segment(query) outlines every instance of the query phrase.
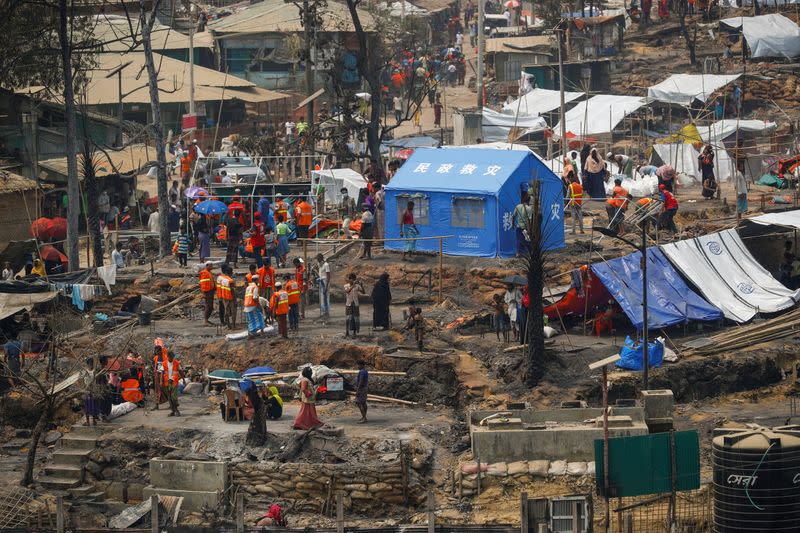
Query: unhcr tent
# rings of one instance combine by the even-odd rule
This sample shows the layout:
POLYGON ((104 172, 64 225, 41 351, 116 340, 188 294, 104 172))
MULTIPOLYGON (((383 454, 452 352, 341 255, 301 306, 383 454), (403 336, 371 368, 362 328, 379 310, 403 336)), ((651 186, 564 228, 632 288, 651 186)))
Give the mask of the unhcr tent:
MULTIPOLYGON (((453 236, 443 241, 443 252, 453 255, 492 257, 513 257, 517 252, 516 233, 513 222, 513 212, 529 182, 534 178, 542 182, 541 206, 543 217, 542 235, 545 250, 564 247, 563 195, 561 181, 529 150, 493 150, 466 148, 438 149, 417 149, 386 186, 385 236, 399 237, 401 216, 409 200, 414 202, 414 217, 421 236, 453 236)), ((422 240, 417 243, 417 250, 438 251, 438 240, 422 240)), ((386 249, 403 250, 404 241, 386 241, 386 249)))
POLYGON ((747 221, 762 225, 773 225, 787 228, 800 229, 800 210, 791 210, 782 212, 768 213, 747 219, 747 221))
POLYGON ((338 169, 316 170, 312 171, 312 183, 315 178, 319 178, 319 182, 325 189, 325 199, 327 203, 337 204, 342 199, 341 189, 346 188, 350 197, 358 202, 360 190, 367 187, 367 181, 363 176, 354 170, 349 168, 338 169))
POLYGON ((733 135, 738 131, 753 133, 766 133, 776 129, 776 123, 767 121, 757 120, 743 120, 729 119, 715 122, 706 127, 702 127, 698 129, 700 135, 704 143, 717 143, 733 135))
MULTIPOLYGON (((538 116, 555 110, 560 108, 560 91, 540 88, 535 88, 514 101, 503 105, 503 112, 506 113, 534 116, 538 116)), ((584 92, 573 92, 565 91, 565 104, 566 104, 584 96, 584 92)))
POLYGON ((693 239, 662 245, 661 249, 675 267, 700 290, 707 300, 722 310, 726 317, 740 323, 747 322, 760 312, 771 313, 783 310, 793 306, 800 300, 800 291, 792 291, 780 283, 764 268, 759 264, 747 249, 735 230, 727 230, 693 239))
MULTIPOLYGON (((650 248, 647 253, 648 261, 647 269, 648 281, 648 328, 661 328, 693 321, 707 321, 721 319, 724 315, 719 309, 706 301, 689 288, 658 248, 650 248)), ((636 252, 630 255, 591 265, 591 269, 622 308, 637 330, 641 330, 643 326, 641 252, 636 252)))
MULTIPOLYGON (((565 113, 566 131, 579 136, 592 135, 612 132, 621 121, 628 115, 636 111, 645 104, 645 99, 636 96, 608 95, 596 95, 585 101, 581 102, 565 113)), ((553 128, 554 134, 557 138, 561 131, 561 122, 553 128)))
POLYGON ((528 134, 543 131, 548 127, 543 117, 535 116, 506 114, 497 112, 485 107, 482 112, 482 137, 485 142, 507 141, 510 136, 516 139, 528 134), (512 129, 516 130, 512 133, 512 129))

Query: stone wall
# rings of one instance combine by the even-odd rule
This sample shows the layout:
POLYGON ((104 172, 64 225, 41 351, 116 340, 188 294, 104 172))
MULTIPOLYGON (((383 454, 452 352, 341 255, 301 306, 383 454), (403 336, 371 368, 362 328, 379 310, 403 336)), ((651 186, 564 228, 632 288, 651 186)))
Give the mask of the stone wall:
MULTIPOLYGON (((253 500, 289 499, 302 501, 304 506, 321 509, 325 502, 339 492, 343 492, 345 508, 351 508, 355 502, 361 507, 366 504, 404 504, 403 464, 398 460, 374 465, 355 466, 344 464, 318 464, 263 462, 255 463, 241 463, 230 466, 233 483, 253 500)), ((425 493, 415 470, 408 468, 405 484, 410 504, 421 504, 425 498, 425 493)))

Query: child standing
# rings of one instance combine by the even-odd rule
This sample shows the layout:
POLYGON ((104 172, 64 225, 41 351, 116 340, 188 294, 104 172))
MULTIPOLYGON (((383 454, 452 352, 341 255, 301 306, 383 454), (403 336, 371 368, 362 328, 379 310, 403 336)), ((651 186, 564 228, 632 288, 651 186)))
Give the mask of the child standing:
POLYGON ((178 246, 178 254, 179 264, 184 267, 188 266, 188 262, 189 240, 188 236, 186 232, 186 226, 180 226, 180 233, 177 240, 178 246))
POLYGON ((425 327, 424 320, 422 317, 422 310, 418 307, 410 307, 409 310, 410 313, 408 317, 405 330, 414 330, 415 339, 419 350, 423 350, 423 342, 425 327))
POLYGON ((509 339, 509 335, 510 323, 509 316, 506 312, 506 307, 503 298, 500 294, 494 294, 492 301, 491 307, 493 311, 493 324, 497 339, 499 342, 501 331, 503 336, 503 342, 507 343, 509 339))

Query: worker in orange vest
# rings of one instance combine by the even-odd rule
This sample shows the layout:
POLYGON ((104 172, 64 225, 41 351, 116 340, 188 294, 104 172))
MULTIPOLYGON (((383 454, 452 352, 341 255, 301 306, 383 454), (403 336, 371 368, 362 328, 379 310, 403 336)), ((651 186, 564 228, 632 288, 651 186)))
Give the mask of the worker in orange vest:
POLYGON ((301 296, 300 286, 291 274, 286 274, 284 278, 285 280, 285 289, 288 295, 289 312, 288 313, 288 321, 289 329, 296 332, 299 328, 299 307, 301 296))
POLYGON ((274 269, 271 265, 271 261, 269 257, 265 257, 262 265, 256 272, 259 278, 259 295, 267 299, 271 298, 271 296, 275 289, 276 274, 274 269))
POLYGON ((572 218, 571 227, 572 225, 571 234, 575 236, 576 230, 576 224, 579 228, 581 234, 584 234, 583 215, 582 205, 583 201, 583 188, 574 172, 570 171, 568 175, 570 182, 568 189, 569 199, 568 207, 570 208, 571 220, 572 218))
POLYGON ((217 277, 216 284, 216 294, 219 301, 221 324, 226 324, 229 329, 235 329, 236 325, 236 302, 234 296, 234 290, 235 286, 233 276, 233 272, 230 266, 226 264, 222 266, 222 273, 217 277))
POLYGON ((282 216, 282 221, 287 221, 289 212, 289 206, 287 202, 283 200, 281 193, 277 193, 275 196, 274 214, 274 218, 277 223, 279 220, 279 216, 282 216))
POLYGON ((302 198, 297 204, 295 208, 295 217, 297 221, 297 238, 308 238, 309 227, 312 223, 313 217, 313 209, 311 205, 302 198))
POLYGON ((275 290, 270 300, 270 308, 273 315, 278 323, 279 334, 284 338, 288 338, 287 323, 287 317, 289 309, 289 302, 288 304, 289 295, 280 282, 275 282, 275 290))
POLYGON ((182 372, 179 361, 175 358, 175 354, 171 351, 167 351, 167 355, 163 360, 162 387, 169 403, 171 412, 168 416, 180 416, 180 412, 178 409, 178 386, 179 382, 182 377, 182 372))
POLYGON ((300 318, 305 319, 305 296, 307 288, 305 281, 305 266, 302 258, 297 257, 293 259, 293 264, 295 268, 295 280, 298 284, 300 289, 300 302, 299 304, 300 318))
POLYGON ((164 368, 163 361, 167 360, 167 350, 163 340, 159 337, 154 340, 153 361, 153 368, 152 372, 153 376, 153 387, 155 400, 155 404, 152 410, 158 410, 159 404, 162 400, 162 378, 161 378, 164 368))
POLYGON ((207 262, 204 269, 200 270, 199 275, 199 282, 200 290, 204 298, 204 323, 211 326, 209 319, 213 312, 215 296, 216 295, 214 278, 212 273, 213 265, 211 262, 207 262))
POLYGON ((261 335, 265 327, 264 319, 262 313, 259 295, 258 283, 260 278, 253 272, 255 265, 251 265, 251 274, 248 274, 248 284, 245 291, 244 300, 244 314, 247 319, 248 329, 248 336, 252 336, 261 335))
POLYGON ((609 229, 614 232, 621 235, 623 232, 624 213, 628 206, 630 196, 627 190, 622 187, 622 181, 619 179, 615 179, 611 198, 607 199, 607 212, 609 219, 609 229))

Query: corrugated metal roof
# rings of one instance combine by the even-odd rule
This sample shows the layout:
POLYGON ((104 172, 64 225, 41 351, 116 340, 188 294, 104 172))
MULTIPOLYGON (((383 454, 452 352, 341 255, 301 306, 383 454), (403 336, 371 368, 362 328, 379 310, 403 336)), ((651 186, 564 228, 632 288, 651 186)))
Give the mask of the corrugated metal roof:
MULTIPOLYGON (((156 148, 140 144, 128 146, 118 151, 112 150, 98 151, 97 156, 99 163, 96 176, 102 177, 119 173, 127 175, 140 173, 147 163, 156 160, 156 148)), ((67 163, 66 156, 43 161, 38 164, 45 170, 53 172, 59 175, 67 176, 67 163)), ((167 152, 167 162, 173 161, 175 156, 167 152)))
MULTIPOLYGON (((216 35, 223 36, 234 34, 287 33, 296 33, 304 31, 298 8, 293 4, 287 3, 282 0, 265 0, 247 7, 232 15, 215 20, 209 23, 209 30, 216 35)), ((344 4, 333 1, 318 9, 322 24, 318 31, 331 32, 353 32, 354 29, 349 11, 344 4)), ((359 10, 360 20, 365 29, 370 29, 375 26, 372 16, 367 12, 359 10)))
POLYGON ((455 4, 455 0, 409 0, 410 3, 416 6, 424 9, 432 13, 443 11, 450 8, 455 4))
POLYGON ((525 36, 523 37, 492 38, 485 40, 486 52, 500 52, 529 51, 533 48, 538 47, 550 47, 552 43, 550 36, 525 36))
MULTIPOLYGON (((135 34, 137 41, 141 41, 141 30, 137 16, 129 23, 127 16, 102 14, 95 16, 91 25, 91 35, 102 44, 103 52, 128 52, 134 43, 131 34, 135 34)), ((152 48, 155 51, 189 49, 189 36, 178 31, 171 27, 156 22, 151 33, 152 48)), ((213 37, 207 32, 195 33, 193 44, 195 48, 208 48, 213 49, 213 37)), ((134 49, 141 50, 141 43, 134 49)))

